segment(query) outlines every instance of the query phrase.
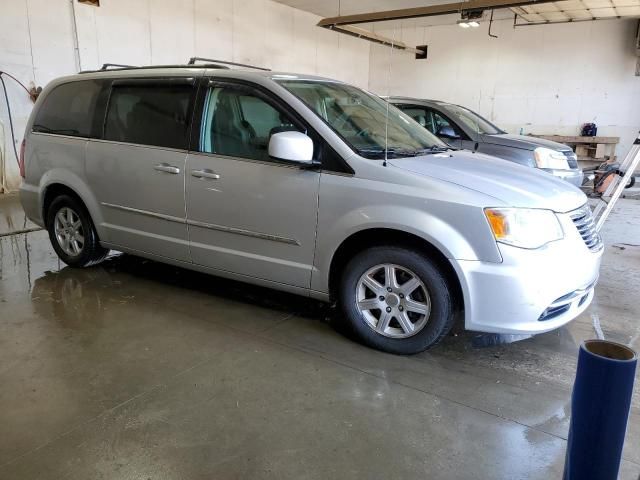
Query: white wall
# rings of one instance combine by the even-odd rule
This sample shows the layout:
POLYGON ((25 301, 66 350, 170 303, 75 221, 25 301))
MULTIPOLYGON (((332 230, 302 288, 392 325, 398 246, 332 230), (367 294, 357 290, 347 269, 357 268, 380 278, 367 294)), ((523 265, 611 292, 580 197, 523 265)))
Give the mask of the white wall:
POLYGON ((522 127, 526 133, 578 135, 582 123, 596 122, 599 135, 622 137, 617 156, 625 155, 640 128, 640 77, 635 76, 636 57, 634 47, 637 20, 615 20, 513 28, 511 20, 495 22, 493 29, 499 39, 487 37, 487 22, 479 28, 462 30, 457 25, 417 27, 409 21, 391 31, 376 30, 383 34, 401 39, 409 44, 429 44, 429 51, 427 60, 414 60, 412 55, 394 52, 391 58, 392 72, 389 83, 389 49, 372 45, 369 85, 375 93, 438 99, 464 105, 477 111, 511 133, 518 133, 522 127))
MULTIPOLYGON (((101 0, 101 7, 96 7, 75 3, 80 63, 81 69, 94 69, 104 63, 145 64, 184 63, 193 55, 264 66, 272 69, 318 74, 340 79, 364 87, 368 85, 369 43, 315 27, 320 17, 268 0, 101 0)), ((26 84, 44 85, 53 78, 76 72, 71 0, 0 0, 0 69, 13 74, 26 84)), ((18 148, 31 106, 26 94, 10 80, 6 80, 15 123, 18 148)), ((4 126, 6 175, 10 189, 16 189, 19 182, 16 163, 10 142, 9 127, 4 97, 0 91, 0 132, 4 126)))

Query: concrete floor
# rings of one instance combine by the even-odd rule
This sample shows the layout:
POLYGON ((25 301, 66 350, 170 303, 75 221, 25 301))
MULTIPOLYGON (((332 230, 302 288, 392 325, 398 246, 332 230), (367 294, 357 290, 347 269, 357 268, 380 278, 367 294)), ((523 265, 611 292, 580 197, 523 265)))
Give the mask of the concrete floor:
MULTIPOLYGON (((583 316, 558 331, 512 343, 509 338, 460 332, 447 338, 438 349, 412 357, 397 357, 367 349, 341 336, 330 326, 331 312, 322 305, 306 299, 214 278, 125 255, 114 255, 101 266, 86 270, 73 270, 58 262, 44 231, 8 234, 33 227, 24 220, 16 197, 0 196, 0 479, 99 479, 222 478, 325 479, 329 478, 542 479, 561 478, 568 427, 570 392, 575 372, 577 346, 583 339, 594 338, 599 325, 605 337, 640 348, 640 201, 623 199, 603 232, 607 245, 595 302, 583 316)), ((637 480, 640 470, 640 380, 636 387, 620 478, 637 480)))

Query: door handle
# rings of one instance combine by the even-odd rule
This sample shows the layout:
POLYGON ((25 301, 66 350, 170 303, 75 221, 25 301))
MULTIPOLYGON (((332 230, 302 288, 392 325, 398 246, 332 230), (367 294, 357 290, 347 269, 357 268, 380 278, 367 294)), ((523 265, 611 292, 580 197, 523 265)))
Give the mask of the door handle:
POLYGON ((167 173, 174 174, 179 174, 181 170, 177 167, 164 163, 153 166, 155 170, 167 173))
POLYGON ((220 178, 220 175, 208 169, 203 169, 205 170, 192 170, 191 175, 197 178, 218 179, 220 178))

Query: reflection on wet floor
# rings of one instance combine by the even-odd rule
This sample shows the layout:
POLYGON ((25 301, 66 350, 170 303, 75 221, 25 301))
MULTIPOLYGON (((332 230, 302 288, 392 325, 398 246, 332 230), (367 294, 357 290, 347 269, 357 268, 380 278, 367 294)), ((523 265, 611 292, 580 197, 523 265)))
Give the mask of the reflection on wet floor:
MULTIPOLYGON (((114 253, 100 267, 86 270, 78 270, 66 267, 53 271, 45 271, 43 276, 35 280, 32 292, 32 299, 37 305, 42 299, 61 298, 63 310, 67 312, 69 305, 74 307, 74 315, 88 309, 87 304, 93 302, 97 307, 105 300, 101 298, 106 292, 99 295, 94 291, 89 295, 85 292, 87 284, 99 285, 112 287, 121 285, 122 281, 116 279, 124 273, 137 280, 154 281, 161 279, 162 287, 170 286, 227 299, 328 322, 335 326, 339 323, 338 313, 335 308, 325 303, 302 297, 183 269, 126 254, 114 253)), ((459 344, 464 349, 479 349, 512 343, 534 338, 530 335, 498 334, 474 332, 465 332, 462 326, 458 326, 458 333, 452 336, 451 341, 459 344)), ((555 337, 567 347, 572 354, 576 345, 567 329, 560 329, 555 337)))
MULTIPOLYGON (((257 478, 267 470, 280 473, 279 478, 336 478, 346 471, 353 477, 423 478, 428 471, 431 478, 557 478, 561 475, 577 346, 583 339, 595 337, 591 314, 598 314, 604 336, 638 347, 637 273, 628 271, 640 265, 640 248, 608 248, 595 301, 587 313, 561 330, 526 338, 465 332, 460 326, 437 348, 412 357, 390 356, 359 346, 335 331, 339 320, 334 310, 321 302, 165 265, 130 255, 113 254, 100 266, 80 271, 59 263, 44 231, 0 237, 0 393, 0 478, 155 478, 157 472, 175 472, 174 477, 257 478), (403 455, 389 453, 388 444, 396 445, 403 455), (328 472, 326 458, 331 458, 337 470, 328 472), (314 448, 305 448, 313 431, 314 448)), ((637 381, 621 478, 636 480, 640 471, 640 429, 637 381)))
POLYGON ((6 195, 0 194, 0 237, 18 232, 25 232, 38 230, 40 228, 32 222, 28 220, 17 199, 17 195, 6 195))

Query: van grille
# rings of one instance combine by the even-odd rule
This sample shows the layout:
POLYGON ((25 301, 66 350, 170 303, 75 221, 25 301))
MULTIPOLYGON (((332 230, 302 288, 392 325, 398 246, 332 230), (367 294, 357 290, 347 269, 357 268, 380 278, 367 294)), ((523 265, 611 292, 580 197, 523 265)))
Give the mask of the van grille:
POLYGON ((589 249, 593 251, 598 251, 603 248, 603 244, 599 235, 596 230, 594 220, 590 209, 588 205, 586 205, 576 210, 570 212, 570 216, 584 242, 589 249))
POLYGON ((565 151, 567 152, 563 152, 567 160, 567 161, 569 168, 574 169, 578 168, 577 154, 572 151, 565 151))

